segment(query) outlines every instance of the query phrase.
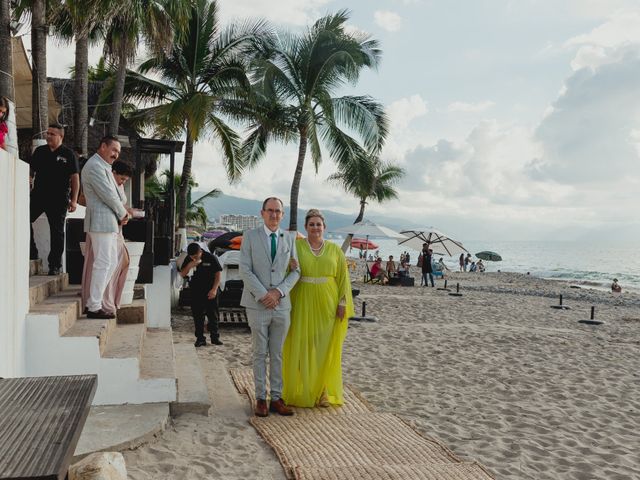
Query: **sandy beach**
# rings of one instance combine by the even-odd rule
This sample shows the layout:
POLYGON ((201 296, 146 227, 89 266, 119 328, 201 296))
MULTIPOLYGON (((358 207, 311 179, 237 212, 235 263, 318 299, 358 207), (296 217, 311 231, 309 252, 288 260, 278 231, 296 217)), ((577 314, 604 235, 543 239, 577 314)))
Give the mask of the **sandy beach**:
MULTIPOLYGON (((460 282, 462 298, 432 288, 362 285, 358 274, 353 285, 362 291, 356 302, 358 310, 362 300, 367 301, 367 313, 378 318, 377 323, 351 323, 344 349, 343 364, 345 382, 355 386, 378 411, 399 414, 421 431, 442 441, 462 459, 476 459, 500 479, 639 479, 640 411, 640 295, 628 293, 615 297, 609 292, 572 288, 568 283, 543 280, 525 275, 505 273, 468 274, 456 273, 449 276, 449 287, 460 282), (592 304, 596 307, 596 318, 607 322, 597 327, 577 323, 588 318, 592 304), (571 310, 553 310, 560 293, 571 310)), ((170 478, 281 479, 285 475, 272 451, 247 422, 250 414, 248 402, 219 398, 220 379, 228 368, 250 366, 250 337, 246 331, 222 330, 223 347, 198 348, 198 355, 215 405, 209 418, 192 415, 178 417, 164 434, 153 443, 125 454, 130 479, 170 478)), ((188 310, 174 312, 174 335, 177 342, 193 342, 192 321, 188 310)))

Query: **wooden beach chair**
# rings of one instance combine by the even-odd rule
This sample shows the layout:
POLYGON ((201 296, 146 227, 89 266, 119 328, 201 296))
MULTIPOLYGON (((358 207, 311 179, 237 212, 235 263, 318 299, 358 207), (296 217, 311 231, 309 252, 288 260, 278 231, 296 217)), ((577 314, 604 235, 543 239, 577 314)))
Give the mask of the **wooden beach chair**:
POLYGON ((366 271, 364 279, 364 283, 379 284, 381 283, 381 280, 372 276, 371 273, 369 266, 369 262, 365 262, 366 271))

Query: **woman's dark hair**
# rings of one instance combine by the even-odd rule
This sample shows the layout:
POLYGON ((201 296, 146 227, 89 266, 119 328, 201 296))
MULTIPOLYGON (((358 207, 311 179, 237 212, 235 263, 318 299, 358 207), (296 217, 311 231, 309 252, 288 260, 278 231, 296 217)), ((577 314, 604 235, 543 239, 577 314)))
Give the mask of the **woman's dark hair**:
POLYGON ((0 121, 6 121, 9 115, 10 109, 10 104, 9 100, 5 97, 4 96, 0 96, 0 106, 6 108, 6 112, 0 117, 0 121))
POLYGON ((117 174, 129 177, 133 177, 133 169, 131 165, 127 162, 119 160, 116 160, 112 165, 112 171, 117 174))

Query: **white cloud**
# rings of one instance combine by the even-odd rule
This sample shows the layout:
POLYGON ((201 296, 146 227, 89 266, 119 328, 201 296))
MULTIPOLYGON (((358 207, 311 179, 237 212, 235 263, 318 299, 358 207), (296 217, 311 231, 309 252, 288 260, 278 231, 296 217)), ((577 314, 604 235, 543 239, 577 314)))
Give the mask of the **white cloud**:
POLYGON ((457 101, 450 104, 447 108, 447 112, 477 113, 484 111, 490 108, 496 104, 492 101, 486 101, 471 103, 457 101))
POLYGON ((386 30, 390 32, 394 32, 399 30, 402 23, 402 19, 399 14, 391 11, 383 11, 379 10, 374 12, 374 20, 377 25, 386 30))
POLYGON ((435 145, 418 147, 407 154, 405 160, 407 169, 415 173, 405 179, 405 187, 415 191, 426 191, 437 198, 464 198, 481 196, 487 202, 499 204, 512 203, 516 204, 545 203, 549 200, 549 187, 527 179, 525 168, 533 159, 540 155, 539 147, 532 138, 532 134, 528 129, 511 125, 502 125, 494 121, 483 121, 476 126, 461 143, 442 138, 435 145))
POLYGON ((428 111, 427 103, 425 101, 419 94, 414 94, 414 95, 397 100, 386 107, 386 111, 390 118, 392 129, 397 131, 405 129, 414 119, 425 115, 428 111))
POLYGON ((624 178, 640 177, 640 159, 638 152, 637 139, 633 132, 640 129, 640 82, 640 52, 635 49, 620 49, 621 59, 615 63, 609 63, 596 68, 577 70, 565 83, 565 88, 536 130, 535 136, 544 147, 543 156, 531 166, 532 178, 553 179, 560 182, 578 184, 592 183, 602 185, 612 185, 624 178))
POLYGON ((634 47, 640 49, 640 8, 619 10, 609 16, 606 21, 588 33, 573 37, 565 43, 565 48, 577 50, 571 65, 574 70, 587 67, 596 68, 605 64, 619 61, 624 51, 634 47))

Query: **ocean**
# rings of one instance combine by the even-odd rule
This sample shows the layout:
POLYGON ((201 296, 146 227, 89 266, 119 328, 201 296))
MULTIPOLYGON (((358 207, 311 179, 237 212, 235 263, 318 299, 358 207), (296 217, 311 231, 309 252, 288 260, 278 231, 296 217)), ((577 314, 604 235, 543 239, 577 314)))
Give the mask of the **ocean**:
MULTIPOLYGON (((472 255, 483 250, 493 251, 501 255, 503 260, 499 262, 484 261, 487 271, 498 271, 526 273, 542 278, 564 280, 587 287, 608 289, 613 279, 618 278, 621 287, 640 292, 640 256, 638 252, 639 243, 625 243, 607 244, 576 242, 504 241, 497 242, 465 241, 464 246, 472 255)), ((371 238, 379 247, 380 254, 385 261, 390 254, 397 260, 403 251, 408 251, 411 255, 411 263, 415 265, 418 255, 417 251, 398 246, 395 240, 384 238, 371 238)), ((454 270, 458 271, 458 258, 444 257, 445 263, 454 270)), ((357 256, 358 250, 353 249, 348 255, 357 256)), ((337 244, 342 245, 341 239, 331 239, 337 244)))

